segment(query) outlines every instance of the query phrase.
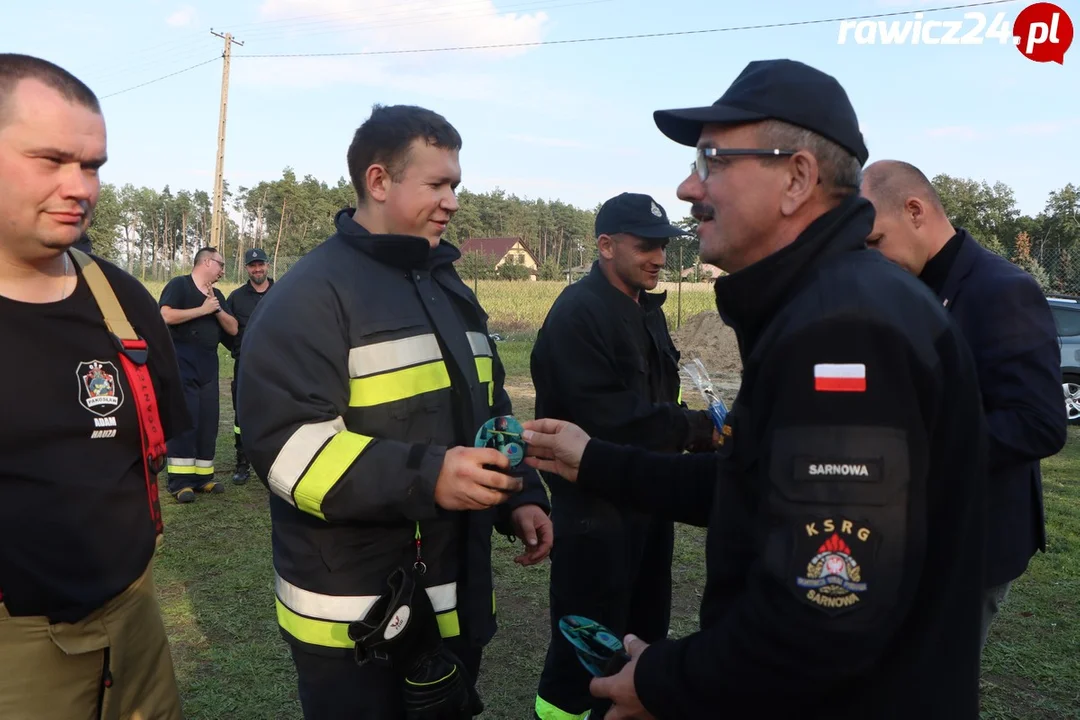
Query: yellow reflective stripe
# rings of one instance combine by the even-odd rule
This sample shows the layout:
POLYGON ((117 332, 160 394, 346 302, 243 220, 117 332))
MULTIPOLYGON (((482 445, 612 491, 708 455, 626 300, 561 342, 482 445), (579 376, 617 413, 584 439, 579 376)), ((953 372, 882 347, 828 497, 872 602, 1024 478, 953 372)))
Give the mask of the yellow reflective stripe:
POLYGON ((355 645, 348 635, 348 623, 342 623, 319 620, 304 617, 293 612, 279 600, 275 599, 278 623, 282 629, 301 642, 317 646, 352 649, 355 645))
POLYGON ((240 427, 234 424, 234 428, 233 429, 234 433, 238 435, 241 434, 240 427))
POLYGON ((446 638, 456 637, 460 635, 460 627, 459 618, 457 610, 453 610, 445 613, 437 613, 436 617, 438 624, 441 637, 446 638))
POLYGON ((680 384, 676 401, 677 404, 681 404, 682 400, 683 390, 681 384, 680 384))
POLYGON ((537 695, 534 708, 537 716, 540 720, 585 720, 589 715, 589 709, 582 713, 571 713, 563 710, 550 703, 537 695))
MULTIPOLYGON (((343 648, 350 649, 354 647, 354 642, 349 638, 348 631, 349 623, 337 622, 307 618, 292 611, 279 600, 275 599, 276 614, 280 627, 301 642, 322 647, 343 648)), ((436 615, 441 637, 445 639, 460 636, 460 624, 457 610, 436 615)))
POLYGON ((435 362, 385 373, 380 375, 360 378, 353 378, 350 382, 350 397, 349 406, 354 407, 370 407, 401 400, 429 392, 450 388, 450 378, 444 362, 440 360, 435 362))
POLYGON ((332 420, 302 425, 295 430, 280 450, 271 467, 268 479, 270 490, 295 506, 293 491, 302 476, 327 441, 340 432, 345 431, 345 421, 339 416, 332 420))
POLYGON ((169 474, 182 475, 195 474, 196 470, 193 466, 178 465, 167 464, 166 469, 169 474))
POLYGON ((326 495, 336 484, 372 440, 372 438, 347 431, 341 431, 334 435, 316 457, 310 467, 306 470, 292 492, 297 508, 325 520, 322 510, 322 504, 326 495))
POLYGON ((493 403, 493 395, 494 391, 493 380, 493 359, 490 357, 476 357, 475 361, 478 378, 480 382, 488 384, 488 403, 490 407, 493 403))
MULTIPOLYGON (((201 466, 197 466, 189 470, 193 471, 193 474, 201 476, 213 476, 215 472, 214 466, 205 467, 201 466)), ((183 474, 189 474, 187 473, 180 473, 183 474)))

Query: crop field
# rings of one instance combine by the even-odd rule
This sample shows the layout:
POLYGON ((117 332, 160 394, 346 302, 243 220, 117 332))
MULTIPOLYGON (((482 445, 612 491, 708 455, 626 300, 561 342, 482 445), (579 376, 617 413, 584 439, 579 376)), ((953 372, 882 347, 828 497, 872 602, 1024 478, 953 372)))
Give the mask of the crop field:
MULTIPOLYGON (((560 281, 528 281, 481 280, 467 283, 474 290, 490 317, 489 325, 492 332, 509 333, 534 331, 540 327, 548 311, 567 283, 560 281)), ((712 283, 662 283, 658 289, 668 293, 664 308, 673 330, 686 319, 702 311, 715 309, 712 283)), ((148 281, 144 283, 155 298, 159 298, 165 282, 148 281)), ((216 286, 226 297, 237 285, 220 283, 216 286)))

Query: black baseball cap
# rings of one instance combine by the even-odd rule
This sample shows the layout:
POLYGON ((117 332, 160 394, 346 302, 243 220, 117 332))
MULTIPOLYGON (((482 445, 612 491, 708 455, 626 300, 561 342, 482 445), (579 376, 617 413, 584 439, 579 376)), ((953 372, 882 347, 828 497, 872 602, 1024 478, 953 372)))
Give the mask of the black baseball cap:
POLYGON ((244 261, 245 265, 248 265, 254 262, 260 261, 267 262, 268 260, 265 251, 259 248, 254 248, 245 252, 244 261))
POLYGON ((750 62, 722 96, 712 106, 655 111, 653 116, 657 127, 669 138, 681 144, 693 147, 697 145, 703 124, 739 125, 769 119, 780 120, 812 131, 844 147, 864 165, 869 156, 855 112, 846 92, 835 78, 803 63, 788 58, 750 62))
POLYGON ((597 237, 604 234, 610 235, 624 233, 647 239, 665 239, 686 234, 684 230, 670 223, 665 210, 648 195, 625 192, 606 201, 598 211, 595 222, 595 233, 597 237))

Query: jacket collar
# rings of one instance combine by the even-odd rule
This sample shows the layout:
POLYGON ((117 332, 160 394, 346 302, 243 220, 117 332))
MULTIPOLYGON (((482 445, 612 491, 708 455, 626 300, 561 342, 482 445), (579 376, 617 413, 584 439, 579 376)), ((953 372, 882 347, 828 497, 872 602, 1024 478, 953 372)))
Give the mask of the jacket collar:
POLYGON ((718 312, 725 323, 735 330, 744 358, 749 354, 759 336, 786 300, 795 293, 804 280, 809 278, 815 267, 830 256, 843 252, 866 249, 865 240, 872 228, 875 216, 872 204, 862 196, 853 196, 815 220, 790 245, 738 272, 718 278, 714 284, 718 312))
POLYGON ((451 264, 460 258, 460 251, 443 239, 436 248, 431 248, 426 239, 412 236, 388 234, 372 234, 352 218, 356 208, 344 208, 335 215, 335 225, 338 234, 351 245, 378 261, 391 266, 407 270, 425 269, 430 270, 442 265, 451 264))
POLYGON ((946 308, 950 306, 963 281, 972 271, 983 248, 970 235, 964 228, 957 227, 956 232, 961 244, 953 261, 939 297, 946 308))
POLYGON ((590 272, 581 280, 611 302, 616 303, 623 303, 621 307, 627 308, 631 305, 647 313, 662 307, 666 300, 667 290, 656 293, 648 292, 640 292, 636 301, 612 285, 601 269, 598 260, 593 262, 590 272))

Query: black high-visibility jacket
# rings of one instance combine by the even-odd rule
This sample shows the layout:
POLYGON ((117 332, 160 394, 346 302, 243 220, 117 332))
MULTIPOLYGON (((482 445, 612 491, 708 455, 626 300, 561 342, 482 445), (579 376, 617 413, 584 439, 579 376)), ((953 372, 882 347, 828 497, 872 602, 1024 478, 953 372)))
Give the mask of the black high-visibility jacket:
POLYGON ((865 718, 978 718, 979 638, 983 591, 987 432, 972 353, 936 297, 918 280, 864 245, 875 218, 871 204, 856 196, 819 218, 792 244, 757 263, 716 281, 717 307, 738 338, 745 371, 716 455, 671 456, 590 440, 578 473, 582 488, 685 523, 708 527, 705 587, 698 632, 652 645, 638 658, 634 685, 645 707, 657 719, 718 717, 731 708, 752 708, 759 718, 832 718, 847 708, 865 718))
POLYGON ((347 634, 348 623, 365 616, 394 568, 414 565, 419 537, 427 587, 445 638, 467 633, 469 644, 484 645, 496 631, 490 558, 492 528, 510 535, 509 512, 524 503, 549 508, 539 475, 530 469, 522 492, 497 508, 476 512, 449 512, 435 505, 434 488, 448 446, 471 445, 478 429, 488 418, 513 412, 503 385, 505 372, 487 332, 487 316, 451 264, 461 254, 446 242, 433 249, 421 238, 371 234, 352 220, 351 208, 336 215, 337 233, 300 260, 258 304, 246 335, 238 385, 238 414, 250 463, 269 489, 278 620, 286 640, 323 654, 346 653, 354 646, 347 634))

